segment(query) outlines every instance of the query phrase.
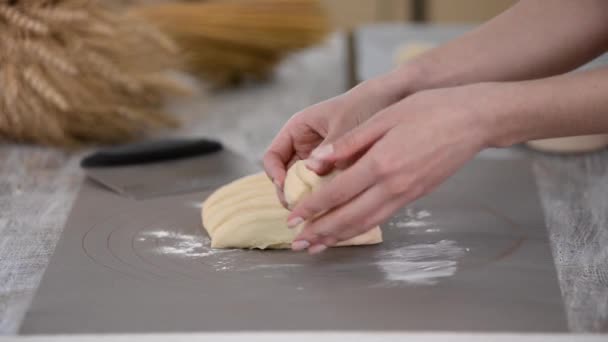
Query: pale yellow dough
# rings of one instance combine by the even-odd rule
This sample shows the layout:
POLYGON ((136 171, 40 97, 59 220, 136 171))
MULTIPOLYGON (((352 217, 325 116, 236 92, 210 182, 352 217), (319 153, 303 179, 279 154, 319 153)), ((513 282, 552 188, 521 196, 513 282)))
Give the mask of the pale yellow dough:
MULTIPOLYGON (((211 247, 216 248, 257 248, 262 249, 271 248, 275 249, 288 248, 296 235, 306 223, 295 229, 289 229, 286 224, 289 211, 282 206, 277 198, 274 186, 263 172, 239 179, 220 188, 208 197, 202 207, 202 217, 203 225, 211 238, 211 247)), ((335 175, 335 173, 322 177, 307 169, 302 161, 298 161, 288 171, 285 182, 284 190, 285 198, 290 208, 305 196, 316 190, 335 175)), ((346 241, 341 242, 338 246, 345 246, 375 244, 382 242, 382 233, 379 227, 375 227, 369 231, 346 241)))
POLYGON ((608 146, 608 134, 599 134, 597 135, 593 135, 577 136, 547 139, 528 141, 527 145, 532 148, 544 152, 569 154, 570 153, 581 153, 597 151, 608 146))
POLYGON ((409 42, 398 47, 394 56, 394 62, 397 66, 405 63, 417 56, 435 47, 436 44, 426 41, 421 41, 417 42, 409 42))

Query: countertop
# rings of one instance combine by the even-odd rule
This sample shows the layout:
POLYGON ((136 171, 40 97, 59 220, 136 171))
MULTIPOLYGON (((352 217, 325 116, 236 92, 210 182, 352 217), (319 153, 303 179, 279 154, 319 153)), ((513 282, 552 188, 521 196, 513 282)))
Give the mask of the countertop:
MULTIPOLYGON (((10 335, 15 334, 31 300, 61 232, 83 176, 78 167, 78 161, 86 151, 70 154, 49 148, 9 144, 0 145, 0 299, 0 334, 10 335)), ((531 153, 554 255, 571 331, 579 333, 590 332, 608 332, 608 150, 580 156, 563 157, 531 153)), ((229 147, 259 162, 264 150, 281 126, 292 114, 309 105, 344 91, 346 76, 344 40, 336 35, 326 45, 293 56, 280 66, 273 82, 246 85, 236 90, 228 90, 173 103, 168 106, 183 118, 187 125, 171 134, 185 136, 205 136, 220 139, 229 147)), ((430 334, 402 334, 414 341, 435 341, 430 334)), ((370 341, 376 341, 379 337, 359 335, 370 341)), ((156 340, 149 336, 141 335, 142 340, 156 340)), ((530 336, 529 341, 536 341, 539 336, 530 336)), ((118 335, 116 341, 127 340, 118 335)), ((448 336, 438 333, 437 338, 448 336)), ((570 335, 562 340, 572 340, 570 335)), ((184 335, 184 339, 196 336, 184 335)), ((495 341, 503 341, 498 335, 495 341)), ((588 336, 580 340, 594 339, 588 336)))

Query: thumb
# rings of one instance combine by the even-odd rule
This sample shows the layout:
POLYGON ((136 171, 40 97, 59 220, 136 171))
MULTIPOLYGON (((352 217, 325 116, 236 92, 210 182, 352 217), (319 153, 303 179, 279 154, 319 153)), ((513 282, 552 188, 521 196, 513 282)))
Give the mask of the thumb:
POLYGON ((321 176, 325 175, 329 173, 334 169, 335 165, 332 159, 324 158, 319 158, 319 156, 323 156, 334 151, 334 142, 339 139, 337 134, 332 135, 328 135, 322 143, 314 149, 305 161, 306 167, 321 176))
POLYGON ((384 121, 374 120, 355 128, 332 141, 327 139, 318 147, 312 151, 307 162, 307 167, 320 174, 319 170, 327 172, 328 165, 332 167, 337 164, 348 164, 348 160, 352 160, 361 155, 367 150, 388 131, 390 126, 384 121))

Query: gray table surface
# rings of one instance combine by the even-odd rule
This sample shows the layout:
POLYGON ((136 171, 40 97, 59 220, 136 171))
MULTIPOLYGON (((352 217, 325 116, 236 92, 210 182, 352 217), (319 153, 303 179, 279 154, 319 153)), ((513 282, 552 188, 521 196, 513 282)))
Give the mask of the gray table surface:
MULTIPOLYGON (((68 154, 50 148, 5 144, 0 147, 0 334, 15 334, 31 300, 61 232, 83 175, 78 166, 78 161, 84 152, 68 154)), ((575 157, 559 157, 534 154, 535 171, 549 231, 570 327, 573 332, 608 332, 608 151, 575 157)), ((201 96, 170 105, 189 123, 176 135, 193 136, 202 135, 221 139, 225 144, 255 161, 259 161, 265 148, 282 125, 293 113, 313 103, 340 93, 345 86, 344 41, 339 37, 335 37, 324 46, 289 58, 279 69, 274 82, 247 86, 239 90, 221 92, 209 97, 201 96)))

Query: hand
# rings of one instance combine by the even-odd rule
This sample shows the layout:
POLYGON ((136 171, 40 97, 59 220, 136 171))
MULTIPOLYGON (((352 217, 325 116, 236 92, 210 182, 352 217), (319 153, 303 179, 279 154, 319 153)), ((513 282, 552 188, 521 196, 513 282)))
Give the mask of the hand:
MULTIPOLYGON (((380 80, 365 82, 346 93, 310 107, 294 115, 284 126, 272 142, 264 157, 264 165, 266 172, 276 185, 278 194, 282 201, 282 188, 288 167, 295 161, 308 158, 313 150, 319 146, 335 141, 343 135, 367 120, 380 110, 399 100, 403 96, 403 92, 394 91, 396 87, 389 86, 380 80)), ((333 168, 334 164, 321 161, 316 166, 317 173, 322 174, 327 173, 333 168)))
POLYGON ((339 242, 361 234, 386 220, 398 209, 431 191, 487 145, 490 123, 486 123, 492 115, 483 111, 485 84, 453 88, 431 90, 417 93, 387 108, 329 145, 321 155, 312 153, 314 158, 322 158, 324 163, 339 163, 363 152, 361 157, 316 192, 305 198, 294 207, 288 219, 291 226, 303 220, 311 220, 296 238, 292 246, 294 250, 309 249, 309 253, 316 253, 339 242))

